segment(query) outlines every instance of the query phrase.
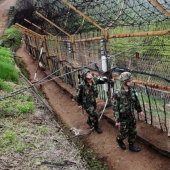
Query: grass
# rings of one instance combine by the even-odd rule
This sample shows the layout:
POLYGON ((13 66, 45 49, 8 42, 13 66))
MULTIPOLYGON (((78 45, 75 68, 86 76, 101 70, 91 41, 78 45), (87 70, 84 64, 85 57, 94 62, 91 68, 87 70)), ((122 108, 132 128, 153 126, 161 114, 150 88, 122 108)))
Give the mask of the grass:
POLYGON ((14 64, 14 62, 12 58, 12 53, 9 49, 2 47, 0 47, 0 62, 11 64, 14 64))
POLYGON ((0 77, 0 79, 7 81, 12 81, 16 83, 20 82, 19 81, 19 73, 17 69, 16 69, 14 65, 14 61, 12 57, 12 54, 10 50, 4 47, 0 47, 0 74, 1 72, 0 77))
POLYGON ((24 141, 22 141, 16 133, 16 132, 11 130, 7 130, 1 135, 0 136, 0 143, 1 151, 3 151, 3 153, 8 153, 10 151, 18 152, 22 152, 25 147, 26 149, 26 143, 25 145, 24 141))
POLYGON ((35 107, 34 103, 28 94, 22 94, 12 97, 6 99, 0 102, 0 107, 1 115, 3 112, 3 115, 8 115, 10 114, 11 116, 30 113, 34 111, 35 107))
POLYGON ((2 79, 6 81, 11 81, 17 83, 19 82, 19 73, 18 71, 13 65, 1 62, 0 63, 0 74, 1 72, 0 77, 0 79, 2 79))
POLYGON ((39 126, 41 127, 37 127, 36 132, 37 130, 38 134, 43 134, 44 135, 48 134, 49 130, 48 127, 44 126, 39 126))
POLYGON ((0 80, 0 90, 2 90, 8 92, 14 91, 14 88, 12 83, 11 82, 7 82, 1 79, 0 80))
MULTIPOLYGON (((161 118, 164 118, 165 115, 164 110, 164 102, 163 100, 158 98, 159 97, 151 96, 150 96, 148 100, 148 96, 145 94, 143 94, 143 99, 145 103, 145 107, 147 111, 148 116, 150 117, 150 112, 149 103, 149 99, 150 101, 152 111, 152 114, 153 118, 157 116, 157 111, 159 115, 161 118), (156 107, 157 104, 157 109, 156 107), (156 105, 155 103, 156 101, 156 105)), ((140 101, 141 105, 142 105, 142 100, 141 95, 138 95, 138 97, 140 101)), ((169 118, 170 118, 170 114, 167 114, 166 117, 169 118)))
POLYGON ((11 28, 6 29, 4 33, 5 34, 1 36, 0 39, 0 40, 4 42, 4 47, 9 48, 11 48, 16 51, 20 46, 21 44, 21 39, 22 35, 21 34, 18 30, 13 27, 9 27, 11 28))

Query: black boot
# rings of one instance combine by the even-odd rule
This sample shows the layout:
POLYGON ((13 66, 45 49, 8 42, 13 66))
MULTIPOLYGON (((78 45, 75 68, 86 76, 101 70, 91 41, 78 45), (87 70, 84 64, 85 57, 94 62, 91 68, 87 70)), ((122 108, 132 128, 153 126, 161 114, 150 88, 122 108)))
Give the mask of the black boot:
POLYGON ((93 126, 93 125, 89 117, 87 120, 87 123, 92 130, 93 126))
POLYGON ((97 133, 101 134, 103 132, 102 129, 97 126, 94 127, 94 128, 97 133))
POLYGON ((126 147, 123 141, 122 140, 118 140, 116 137, 116 141, 120 147, 121 148, 125 150, 126 148, 126 147))
POLYGON ((133 145, 135 144, 129 144, 129 150, 135 152, 140 152, 141 150, 139 147, 135 146, 133 145))

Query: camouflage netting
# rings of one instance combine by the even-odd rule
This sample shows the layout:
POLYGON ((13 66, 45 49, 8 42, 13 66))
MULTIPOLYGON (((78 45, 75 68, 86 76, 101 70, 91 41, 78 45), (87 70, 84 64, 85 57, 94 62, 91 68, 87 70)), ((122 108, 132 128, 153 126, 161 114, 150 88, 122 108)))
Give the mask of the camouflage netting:
MULTIPOLYGON (((115 0, 117 1, 110 0, 104 1, 106 0, 69 0, 67 1, 80 11, 88 16, 92 19, 99 25, 103 28, 108 28, 106 29, 115 28, 121 26, 129 26, 142 27, 147 27, 144 29, 148 29, 148 25, 152 25, 158 23, 168 20, 168 16, 163 13, 158 7, 153 4, 151 0, 115 0)), ((16 16, 15 21, 25 25, 23 18, 24 17, 39 24, 44 28, 48 26, 43 23, 41 19, 34 15, 35 9, 42 14, 62 28, 69 33, 73 34, 86 31, 95 30, 96 28, 81 16, 63 2, 60 0, 22 0, 24 1, 18 0, 18 11, 16 16)), ((169 12, 170 4, 170 0, 159 0, 158 3, 163 7, 165 11, 169 12)), ((51 28, 54 31, 58 31, 57 29, 51 28)))
MULTIPOLYGON (((169 56, 170 46, 169 26, 170 24, 170 0, 97 0, 69 0, 66 2, 65 0, 19 0, 16 9, 15 22, 16 22, 40 34, 44 34, 44 29, 55 36, 46 36, 48 53, 44 49, 42 60, 45 66, 49 67, 49 61, 51 58, 52 64, 52 71, 58 70, 61 66, 64 66, 63 73, 67 73, 76 68, 87 67, 98 72, 102 70, 101 57, 103 56, 107 57, 109 71, 118 67, 127 71, 131 71, 134 79, 147 83, 162 86, 158 89, 152 88, 154 86, 137 85, 136 88, 140 94, 143 107, 145 111, 148 123, 158 126, 163 130, 166 130, 170 128, 166 119, 169 118, 170 108, 170 92, 163 88, 170 86, 170 54, 169 56), (51 24, 41 17, 36 14, 36 11, 40 13, 67 33, 71 35, 70 37, 51 24), (89 22, 86 18, 79 14, 78 11, 92 19, 93 23, 89 22), (37 25, 42 28, 39 29, 24 20, 24 18, 37 25), (108 36, 103 37, 104 33, 103 29, 108 31, 108 36), (70 38, 71 36, 78 41, 71 42, 70 38), (67 2, 72 5, 76 9, 72 9, 67 3, 67 2), (56 37, 59 38, 59 42, 56 43, 56 37), (160 113, 157 115, 152 115, 153 111, 155 113, 160 113), (58 55, 58 51, 60 51, 60 58, 58 55)), ((26 38, 27 42, 28 40, 27 49, 30 49, 31 54, 37 53, 37 59, 38 57, 38 51, 36 45, 38 38, 27 35, 26 38)), ((64 80, 68 79, 67 83, 74 87, 76 84, 74 80, 76 79, 74 73, 73 74, 65 76, 64 80)), ((106 96, 101 87, 102 91, 100 94, 104 94, 103 100, 106 96)), ((115 83, 115 88, 117 88, 117 83, 115 83)), ((57 77, 60 73, 56 73, 57 77)))

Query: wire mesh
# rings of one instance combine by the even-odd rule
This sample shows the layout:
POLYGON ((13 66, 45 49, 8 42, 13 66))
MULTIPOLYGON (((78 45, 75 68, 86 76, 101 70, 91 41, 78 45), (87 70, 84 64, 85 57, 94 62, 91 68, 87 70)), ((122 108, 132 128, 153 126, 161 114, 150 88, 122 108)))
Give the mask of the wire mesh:
MULTIPOLYGON (((155 1, 149 0, 119 0, 115 1, 109 0, 106 1, 102 0, 68 0, 68 2, 78 9, 83 14, 91 18, 95 22, 91 23, 72 9, 61 0, 56 0, 30 1, 24 0, 22 9, 30 6, 32 13, 27 16, 28 18, 33 16, 34 21, 43 29, 47 30, 58 38, 58 43, 55 37, 45 36, 47 41, 43 44, 44 48, 43 54, 41 59, 43 64, 49 67, 49 61, 52 61, 52 67, 51 71, 54 72, 61 68, 60 64, 64 65, 63 74, 67 73, 62 79, 73 87, 76 87, 76 74, 78 73, 67 74, 76 68, 80 68, 79 73, 85 66, 96 72, 102 72, 102 66, 101 57, 105 55, 108 59, 109 69, 116 68, 116 67, 128 69, 132 72, 133 78, 141 81, 160 85, 163 87, 170 87, 170 57, 169 53, 170 49, 170 44, 169 27, 170 21, 168 17, 170 10, 170 0, 159 0, 155 1), (57 29, 53 26, 43 19, 35 15, 36 10, 56 24, 62 29, 71 35, 70 37, 65 35, 62 31, 57 29), (103 32, 93 24, 95 23, 108 31, 108 37, 103 38, 103 32), (160 31, 159 36, 154 36, 155 31, 160 31), (147 35, 142 33, 148 31, 147 35), (138 32, 138 36, 133 35, 138 32), (73 36, 73 41, 69 38, 73 36), (153 36, 147 36, 153 33, 153 36), (157 5, 153 2, 157 2, 157 5)), ((144 85, 135 85, 138 92, 140 101, 146 114, 146 122, 159 128, 164 131, 169 131, 170 103, 170 92, 162 89, 157 89, 144 85)), ((36 56, 37 59, 38 52, 33 49, 35 48, 40 51, 40 40, 27 36, 26 39, 26 45, 31 54, 36 56)), ((104 100, 107 94, 103 89, 103 85, 98 87, 99 91, 99 97, 104 100)), ((20 12, 16 17, 16 19, 23 18, 20 12)), ((119 88, 119 83, 115 81, 115 88, 119 88)), ((38 30, 29 25, 29 28, 33 28, 35 32, 38 30)), ((58 71, 55 76, 61 75, 58 71)))
MULTIPOLYGON (((142 26, 148 28, 149 25, 158 24, 165 21, 169 20, 167 15, 169 14, 170 9, 170 0, 159 0, 157 6, 154 3, 154 1, 148 0, 115 0, 117 1, 110 0, 104 1, 106 0, 67 0, 72 5, 83 14, 89 17, 96 23, 103 28, 110 29, 125 26, 132 27, 136 27, 140 28, 142 26)), ((49 0, 43 1, 37 0, 33 1, 27 0, 22 1, 20 0, 16 8, 18 12, 15 17, 15 23, 16 21, 37 31, 38 30, 34 28, 29 24, 24 22, 22 17, 25 17, 31 21, 33 21, 39 25, 43 29, 49 30, 50 32, 54 32, 58 35, 63 35, 62 31, 56 29, 42 19, 35 15, 35 11, 39 11, 43 15, 52 21, 65 31, 71 34, 75 34, 84 32, 88 32, 92 30, 96 30, 96 27, 91 23, 90 23, 80 15, 72 9, 61 0, 49 0)))

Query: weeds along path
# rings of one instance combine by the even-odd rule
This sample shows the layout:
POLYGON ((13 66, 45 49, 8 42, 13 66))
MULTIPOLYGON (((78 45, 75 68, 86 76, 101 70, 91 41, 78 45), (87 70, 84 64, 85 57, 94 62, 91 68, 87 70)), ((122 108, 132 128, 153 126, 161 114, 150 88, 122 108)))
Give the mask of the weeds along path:
MULTIPOLYGON (((31 88, 31 90, 27 90, 24 94, 26 96, 32 96, 32 103, 33 101, 36 108, 33 112, 17 115, 13 110, 4 116, 0 118, 2 118, 4 125, 0 130, 0 170, 15 170, 43 170, 52 169, 49 167, 53 167, 53 169, 59 169, 59 168, 64 170, 69 169, 80 170, 87 170, 86 166, 86 162, 82 160, 78 149, 76 149, 75 144, 69 140, 60 126, 56 121, 56 116, 49 105, 44 101, 38 93, 36 88, 31 88)), ((25 85, 30 86, 30 82, 21 74, 21 79, 25 85)), ((20 102, 19 98, 17 102, 20 102)))
MULTIPOLYGON (((108 170, 145 170, 170 170, 170 166, 169 163, 170 159, 156 151, 150 147, 143 144, 137 141, 136 144, 141 147, 142 151, 138 153, 133 153, 128 150, 121 150, 115 141, 116 136, 118 132, 117 128, 110 124, 106 119, 102 118, 100 122, 100 126, 103 130, 103 133, 100 135, 93 131, 90 135, 80 139, 76 138, 76 140, 83 140, 84 144, 93 149, 95 154, 97 155, 102 162, 108 162, 108 170)), ((72 99, 65 90, 63 90, 52 81, 40 86, 41 90, 43 91, 47 98, 49 103, 58 116, 66 126, 70 129, 75 128, 83 132, 87 131, 88 127, 86 123, 87 115, 82 113, 77 107, 76 102, 72 100, 72 99)), ((29 73, 30 80, 33 80, 36 69, 36 64, 32 59, 32 58, 25 50, 25 44, 23 44, 21 49, 17 51, 16 55, 21 57, 22 62, 25 63, 25 67, 29 73)), ((39 70, 37 74, 37 80, 41 79, 46 75, 39 70)), ((124 142, 127 144, 127 141, 124 142)))

